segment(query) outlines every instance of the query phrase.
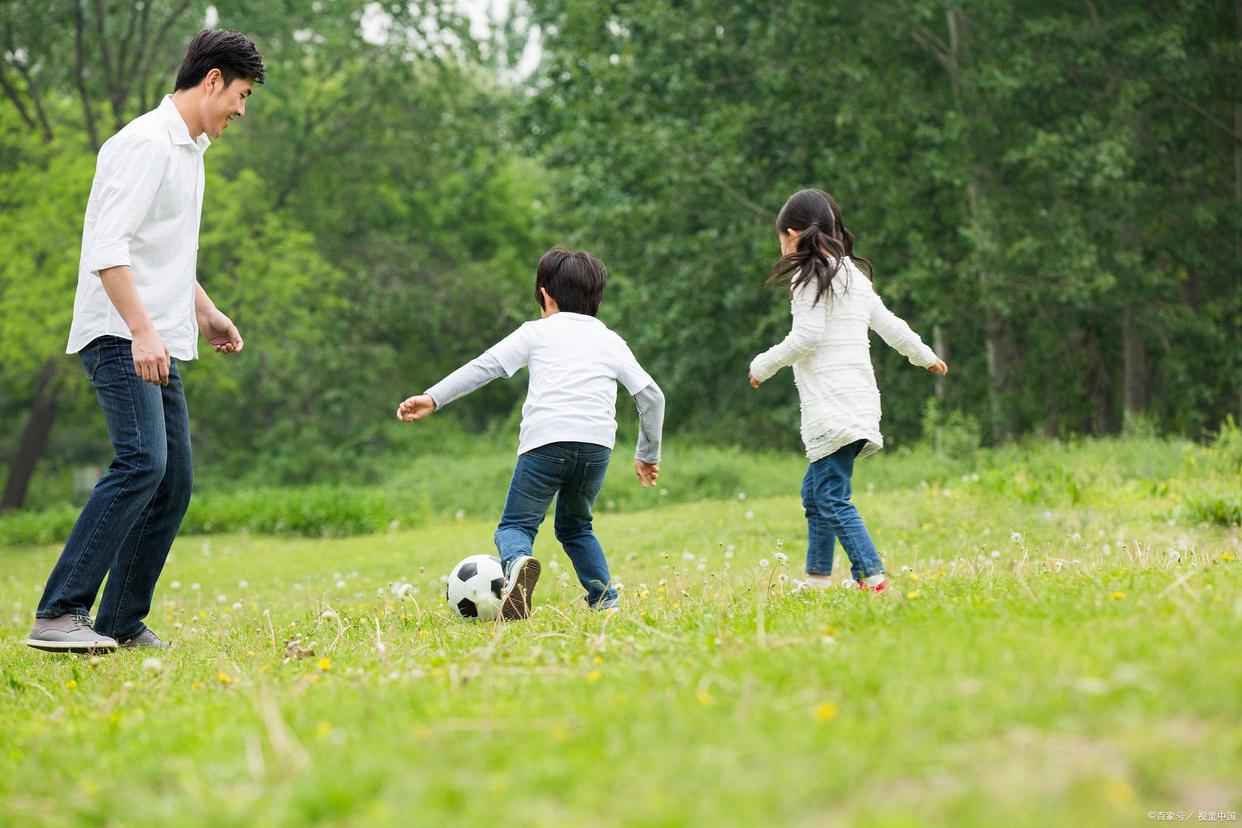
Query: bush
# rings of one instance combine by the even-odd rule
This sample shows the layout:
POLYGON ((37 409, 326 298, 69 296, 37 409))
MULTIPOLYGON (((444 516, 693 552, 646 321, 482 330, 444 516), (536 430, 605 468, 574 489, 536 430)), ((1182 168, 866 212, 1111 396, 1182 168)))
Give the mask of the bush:
MULTIPOLYGON (((312 486, 302 487, 253 489, 233 492, 207 492, 195 494, 180 531, 185 535, 236 532, 321 537, 341 537, 376 533, 399 527, 403 528, 422 523, 431 511, 426 497, 375 488, 312 486)), ((80 511, 77 507, 61 506, 37 512, 20 511, 0 517, 0 546, 65 543, 80 511)))

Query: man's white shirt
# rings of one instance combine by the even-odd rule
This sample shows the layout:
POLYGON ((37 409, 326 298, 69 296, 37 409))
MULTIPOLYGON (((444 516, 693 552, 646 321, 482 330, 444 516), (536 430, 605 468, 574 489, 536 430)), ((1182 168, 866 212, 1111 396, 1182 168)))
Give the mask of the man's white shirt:
POLYGON ((204 133, 192 140, 186 125, 169 95, 157 107, 132 121, 101 146, 85 216, 77 290, 67 353, 76 353, 99 336, 110 335, 132 340, 131 332, 105 292, 98 272, 111 267, 130 264, 139 296, 155 328, 176 360, 197 359, 198 326, 194 309, 198 242, 204 187, 204 153, 211 143, 204 133))

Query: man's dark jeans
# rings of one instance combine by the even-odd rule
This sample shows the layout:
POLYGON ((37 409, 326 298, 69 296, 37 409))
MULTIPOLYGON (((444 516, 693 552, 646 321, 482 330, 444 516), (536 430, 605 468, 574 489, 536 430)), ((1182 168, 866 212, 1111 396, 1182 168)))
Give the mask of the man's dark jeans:
POLYGON ((100 403, 116 456, 87 501, 48 580, 36 616, 49 619, 66 614, 89 614, 104 578, 108 576, 94 625, 96 632, 122 640, 142 633, 155 587, 190 500, 193 478, 188 411, 176 361, 172 360, 168 385, 163 387, 145 382, 135 374, 130 340, 109 336, 95 339, 78 354, 100 403))

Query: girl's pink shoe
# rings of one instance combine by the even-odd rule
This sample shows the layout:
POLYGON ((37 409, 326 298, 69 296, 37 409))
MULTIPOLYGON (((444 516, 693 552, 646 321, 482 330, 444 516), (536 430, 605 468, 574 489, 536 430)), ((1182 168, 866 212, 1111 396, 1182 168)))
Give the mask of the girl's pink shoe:
POLYGON ((855 581, 859 590, 878 593, 888 590, 892 582, 887 578, 872 586, 867 584, 861 579, 855 581))

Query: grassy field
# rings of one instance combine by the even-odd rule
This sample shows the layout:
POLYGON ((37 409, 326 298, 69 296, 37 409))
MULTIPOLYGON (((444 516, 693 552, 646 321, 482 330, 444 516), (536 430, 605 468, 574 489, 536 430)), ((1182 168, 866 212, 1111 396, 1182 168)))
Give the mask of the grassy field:
POLYGON ((460 556, 490 550, 493 524, 480 499, 504 492, 463 493, 479 506, 386 533, 339 540, 234 535, 186 536, 177 542, 148 623, 175 646, 166 653, 57 658, 20 647, 57 546, 21 546, 0 554, 0 822, 15 825, 450 825, 1126 825, 1149 824, 1148 811, 1242 811, 1242 567, 1239 529, 1200 520, 1194 504, 1234 496, 1235 460, 1190 444, 1135 441, 1014 449, 934 476, 897 456, 861 462, 855 491, 898 589, 875 597, 841 589, 792 595, 805 547, 797 461, 753 469, 754 478, 783 483, 789 494, 759 497, 741 455, 735 491, 698 501, 679 493, 678 465, 666 463, 667 495, 631 493, 624 478, 610 479, 597 525, 622 592, 623 611, 610 617, 587 612, 550 531, 536 547, 546 564, 533 619, 521 625, 472 624, 453 619, 443 601, 441 577, 460 556))

